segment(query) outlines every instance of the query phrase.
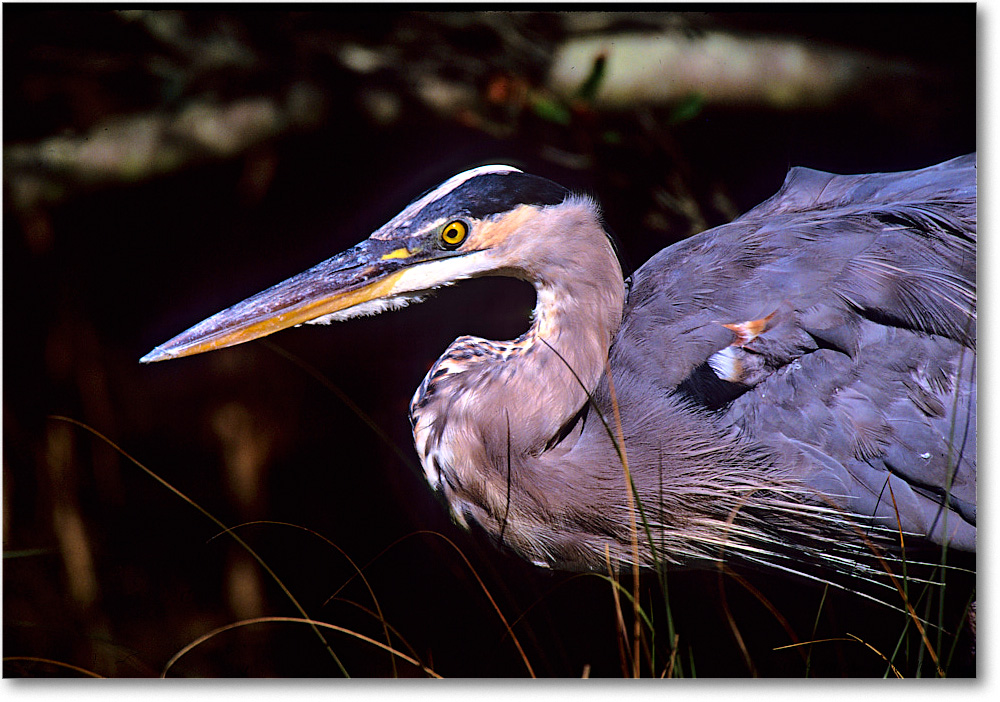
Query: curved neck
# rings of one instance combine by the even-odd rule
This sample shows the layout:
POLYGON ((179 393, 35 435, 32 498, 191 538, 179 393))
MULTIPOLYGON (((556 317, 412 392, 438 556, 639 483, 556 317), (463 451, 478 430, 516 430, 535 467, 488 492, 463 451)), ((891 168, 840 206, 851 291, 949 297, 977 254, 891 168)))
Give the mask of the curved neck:
POLYGON ((610 343, 621 322, 625 293, 621 268, 591 201, 573 198, 560 206, 525 215, 522 222, 515 222, 516 237, 510 237, 508 250, 498 252, 505 264, 497 273, 527 280, 536 287, 537 300, 530 329, 515 341, 495 342, 473 337, 459 337, 431 369, 410 405, 416 445, 432 485, 438 469, 430 465, 432 458, 473 476, 475 466, 504 465, 511 455, 538 455, 583 406, 605 371, 610 343))
POLYGON ((591 201, 582 198, 527 216, 513 244, 519 255, 506 258, 517 262, 512 274, 530 281, 536 289, 537 298, 531 328, 511 345, 519 349, 501 362, 509 368, 493 370, 489 392, 494 395, 495 409, 506 408, 517 421, 511 421, 511 448, 537 455, 551 439, 580 410, 604 373, 611 341, 620 324, 624 302, 624 285, 620 265, 591 201))
POLYGON ((558 281, 551 279, 535 280, 537 299, 531 329, 520 339, 524 350, 509 360, 518 366, 506 395, 507 405, 517 402, 520 445, 534 454, 575 416, 587 401, 606 369, 609 347, 621 320, 624 297, 624 286, 617 261, 608 246, 610 257, 598 255, 581 265, 571 278, 567 275, 558 281), (518 397, 531 398, 539 404, 527 409, 516 401, 518 397))

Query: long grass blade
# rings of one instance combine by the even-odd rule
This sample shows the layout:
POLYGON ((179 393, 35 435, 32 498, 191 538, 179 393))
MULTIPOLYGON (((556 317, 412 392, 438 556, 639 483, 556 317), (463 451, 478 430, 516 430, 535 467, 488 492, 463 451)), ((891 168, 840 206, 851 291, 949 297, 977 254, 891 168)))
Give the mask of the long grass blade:
MULTIPOLYGON (((304 531, 320 539, 333 548, 346 560, 361 579, 374 604, 378 619, 382 625, 387 644, 391 645, 391 639, 389 633, 389 626, 383 614, 378 600, 370 583, 353 559, 338 545, 321 534, 312 529, 292 523, 270 520, 256 520, 231 527, 212 537, 209 541, 213 540, 219 536, 243 527, 255 525, 268 525, 283 526, 304 531)), ((396 674, 395 657, 390 657, 394 675, 396 674)))
MULTIPOLYGON (((233 538, 265 571, 275 582, 293 605, 302 615, 304 620, 312 621, 302 606, 283 582, 251 546, 235 533, 229 530, 228 526, 189 497, 132 456, 110 439, 95 429, 75 419, 57 415, 50 415, 50 419, 69 423, 87 431, 103 441, 121 455, 171 492, 205 516, 233 538)), ((314 626, 313 630, 345 677, 350 677, 346 669, 319 629, 314 626)))
POLYGON ((233 623, 219 627, 199 637, 177 652, 167 663, 160 676, 165 678, 170 669, 184 656, 188 654, 193 649, 220 634, 234 629, 261 623, 300 623, 309 625, 315 628, 323 628, 343 633, 380 648, 419 668, 424 672, 433 677, 438 678, 442 677, 433 670, 407 655, 389 646, 367 636, 346 628, 320 621, 293 617, 281 617, 274 616, 254 618, 233 623))
POLYGON ((1 659, 5 662, 27 662, 40 663, 70 670, 81 674, 88 677, 104 679, 102 678, 106 677, 92 671, 64 662, 41 657, 27 656, 6 656, 1 659))

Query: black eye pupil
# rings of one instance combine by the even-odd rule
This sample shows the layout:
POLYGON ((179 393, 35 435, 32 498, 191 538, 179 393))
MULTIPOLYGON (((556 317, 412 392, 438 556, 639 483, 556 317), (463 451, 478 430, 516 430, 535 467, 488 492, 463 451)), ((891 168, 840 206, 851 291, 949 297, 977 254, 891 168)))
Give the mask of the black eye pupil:
POLYGON ((459 221, 454 221, 445 226, 442 232, 442 240, 445 245, 452 247, 460 245, 466 236, 467 228, 463 222, 459 221))

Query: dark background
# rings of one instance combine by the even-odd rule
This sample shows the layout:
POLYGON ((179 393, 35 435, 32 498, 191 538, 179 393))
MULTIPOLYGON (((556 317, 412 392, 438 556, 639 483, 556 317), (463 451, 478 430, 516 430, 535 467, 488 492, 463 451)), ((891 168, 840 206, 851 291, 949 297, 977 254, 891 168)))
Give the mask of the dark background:
MULTIPOLYGON (((54 417, 66 416, 92 427, 229 526, 257 551, 311 617, 386 641, 370 596, 347 557, 364 569, 396 646, 445 676, 522 676, 528 670, 469 565, 502 609, 537 676, 622 676, 612 587, 599 576, 543 572, 452 526, 417 468, 406 415, 408 400, 433 360, 461 333, 505 340, 523 332, 534 300, 530 286, 512 280, 477 280, 443 291, 429 302, 391 315, 281 333, 269 340, 179 361, 141 367, 137 358, 188 326, 363 239, 415 196, 461 169, 489 162, 507 162, 596 195, 632 266, 680 237, 729 220, 774 193, 793 164, 846 173, 918 168, 976 149, 976 14, 971 5, 758 8, 653 15, 463 14, 376 9, 173 9, 157 18, 93 9, 4 5, 3 453, 4 655, 6 676, 78 675, 69 665, 107 676, 158 676, 172 655, 216 627, 258 616, 301 616, 271 578, 217 526, 92 433, 54 417), (545 91, 548 63, 556 47, 574 36, 627 31, 699 37, 715 30, 748 40, 773 36, 866 59, 867 78, 822 106, 783 108, 715 103, 708 97, 612 110, 545 91), (131 116, 171 119, 195 103, 223 108, 249 96, 286 107, 297 93, 309 97, 306 119, 287 118, 262 136, 249 129, 231 150, 184 144, 166 166, 113 164, 97 175, 69 157, 53 161, 54 144, 89 144, 131 116), (470 99, 456 107, 432 105, 416 86, 429 76, 464 88, 470 99), (344 58, 345 47, 361 47, 382 60, 378 69, 362 73, 344 58), (388 438, 382 439, 343 398, 348 397, 388 438)), ((792 640, 778 618, 739 582, 710 571, 669 574, 669 601, 678 652, 671 675, 884 675, 887 664, 870 648, 849 640, 774 652, 792 640)), ((934 673, 919 643, 897 646, 905 615, 840 593, 820 587, 770 574, 744 573, 802 641, 855 634, 888 656, 904 675, 934 673)), ((183 657, 168 674, 184 676, 336 676, 342 673, 308 626, 269 622, 221 633, 183 657)), ((351 676, 421 675, 420 671, 353 637, 323 632, 351 676)), ((663 674, 674 646, 659 581, 646 575, 640 588, 655 631, 642 674, 663 674)), ((952 676, 973 674, 967 632, 942 644, 952 676)), ((950 579, 949 622, 959 622, 975 578, 950 579)))

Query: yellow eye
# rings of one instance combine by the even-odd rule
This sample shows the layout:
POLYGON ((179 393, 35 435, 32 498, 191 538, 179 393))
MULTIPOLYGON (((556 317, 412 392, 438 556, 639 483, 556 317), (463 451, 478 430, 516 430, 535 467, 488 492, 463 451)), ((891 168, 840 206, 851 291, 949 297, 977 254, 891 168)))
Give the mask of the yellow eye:
POLYGON ((450 249, 454 249, 460 246, 467 237, 469 229, 468 225, 462 220, 453 220, 444 226, 440 235, 441 241, 444 247, 450 249))

